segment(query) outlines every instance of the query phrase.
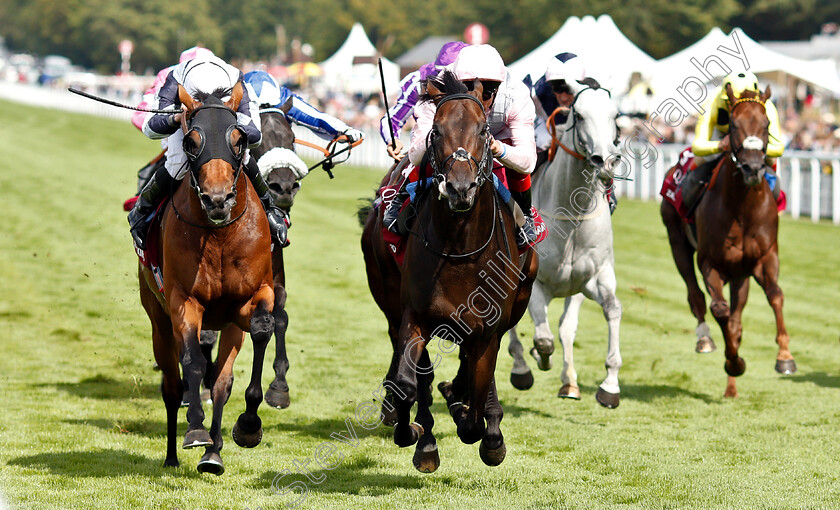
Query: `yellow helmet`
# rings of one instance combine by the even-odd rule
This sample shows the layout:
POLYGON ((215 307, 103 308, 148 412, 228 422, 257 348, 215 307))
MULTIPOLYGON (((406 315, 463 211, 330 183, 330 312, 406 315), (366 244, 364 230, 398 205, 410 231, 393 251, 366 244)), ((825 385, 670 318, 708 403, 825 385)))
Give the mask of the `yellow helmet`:
POLYGON ((729 84, 732 86, 733 95, 738 98, 746 89, 760 94, 760 90, 758 84, 758 80, 754 73, 747 71, 735 71, 737 72, 732 72, 725 77, 722 83, 722 97, 727 99, 726 89, 726 85, 729 84))

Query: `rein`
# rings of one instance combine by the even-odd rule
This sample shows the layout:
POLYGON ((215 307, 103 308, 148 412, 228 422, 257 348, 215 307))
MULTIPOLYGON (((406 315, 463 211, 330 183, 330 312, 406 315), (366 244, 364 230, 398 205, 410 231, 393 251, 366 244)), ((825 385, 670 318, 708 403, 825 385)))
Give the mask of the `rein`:
MULTIPOLYGON (((489 180, 489 176, 492 172, 491 168, 492 156, 490 150, 489 125, 487 125, 485 116, 485 123, 484 136, 485 140, 482 157, 480 161, 467 151, 461 147, 446 157, 442 163, 442 168, 438 167, 435 146, 436 131, 434 127, 430 130, 426 144, 429 163, 433 170, 433 182, 440 184, 445 176, 442 170, 448 170, 457 161, 468 161, 472 169, 474 164, 477 171, 477 192, 489 180)), ((473 256, 482 252, 487 248, 495 235, 497 220, 499 205, 495 190, 492 190, 493 200, 493 217, 491 231, 486 241, 478 248, 466 253, 448 253, 431 247, 425 232, 422 221, 417 221, 421 232, 409 231, 420 239, 426 249, 443 258, 459 259, 473 256)), ((484 114, 484 106, 482 102, 472 95, 465 93, 457 93, 446 96, 437 103, 437 109, 446 102, 454 100, 469 100, 474 102, 480 107, 480 111, 484 114)))

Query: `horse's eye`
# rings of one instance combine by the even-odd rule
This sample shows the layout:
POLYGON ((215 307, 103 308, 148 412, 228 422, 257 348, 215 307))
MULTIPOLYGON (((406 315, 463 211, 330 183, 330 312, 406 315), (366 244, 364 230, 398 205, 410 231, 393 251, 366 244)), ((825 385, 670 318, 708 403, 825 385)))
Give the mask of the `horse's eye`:
POLYGON ((238 158, 243 156, 245 151, 247 147, 247 141, 245 137, 239 129, 235 129, 231 131, 230 140, 230 145, 233 155, 238 158))
POLYGON ((183 144, 183 149, 186 155, 191 159, 197 158, 200 154, 201 150, 201 146, 200 142, 201 138, 200 134, 194 131, 187 134, 184 139, 183 144), (197 137, 199 141, 197 143, 196 139, 197 137))
POLYGON ((579 113, 577 112, 576 111, 574 115, 576 120, 581 122, 584 120, 583 116, 579 113))

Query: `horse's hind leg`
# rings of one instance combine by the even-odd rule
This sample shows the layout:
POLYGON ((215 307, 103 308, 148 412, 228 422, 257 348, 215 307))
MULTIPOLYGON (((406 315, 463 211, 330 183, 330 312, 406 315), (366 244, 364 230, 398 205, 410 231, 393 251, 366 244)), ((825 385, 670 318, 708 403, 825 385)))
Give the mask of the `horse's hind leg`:
POLYGON ((223 444, 221 429, 223 412, 224 407, 230 396, 234 378, 233 373, 233 364, 242 346, 244 338, 244 332, 235 325, 228 325, 221 334, 219 353, 217 364, 218 370, 212 389, 213 413, 210 434, 214 444, 207 447, 197 467, 198 471, 220 475, 225 471, 220 454, 223 444))
POLYGON ((530 352, 537 362, 539 369, 545 371, 551 369, 552 365, 551 357, 554 351, 554 338, 550 330, 547 316, 549 299, 544 291, 542 286, 539 281, 534 281, 528 309, 535 326, 534 345, 530 352))
POLYGON ((418 387, 418 394, 417 398, 418 408, 415 420, 424 430, 417 443, 413 460, 413 464, 418 471, 426 473, 432 473, 440 466, 440 459, 436 440, 432 432, 434 421, 430 408, 432 401, 431 388, 434 378, 433 368, 429 358, 428 351, 424 349, 420 358, 417 371, 418 387))
POLYGON ((506 455, 506 448, 500 427, 500 423, 503 417, 503 410, 498 398, 496 387, 495 378, 492 378, 485 408, 487 427, 486 431, 479 448, 480 457, 485 464, 489 466, 497 466, 501 464, 506 455))
POLYGON ((580 391, 577 381, 577 375, 574 367, 573 356, 574 341, 578 324, 578 319, 580 308, 585 298, 584 294, 579 293, 565 298, 564 307, 564 311, 559 321, 558 334, 563 350, 563 368, 561 374, 561 380, 563 384, 558 393, 558 397, 563 398, 580 399, 580 391))
POLYGON ((280 409, 286 408, 290 405, 289 388, 286 379, 286 375, 290 366, 286 351, 285 338, 288 325, 288 315, 285 310, 286 292, 284 287, 275 285, 275 300, 273 313, 275 322, 274 329, 275 343, 275 359, 273 365, 275 376, 274 380, 270 383, 265 395, 265 401, 269 406, 280 409))
POLYGON ((777 331, 776 342, 779 348, 775 367, 776 372, 787 375, 795 373, 797 369, 794 358, 789 349, 789 338, 784 321, 783 314, 784 295, 777 282, 779 269, 778 256, 776 252, 770 252, 755 269, 755 278, 766 294, 767 299, 775 314, 777 331))
POLYGON ((252 300, 257 304, 251 315, 250 322, 250 334, 254 349, 254 354, 250 381, 245 393, 246 409, 238 418, 232 430, 232 436, 238 446, 251 448, 257 446, 262 438, 262 432, 261 421, 258 415, 258 410, 263 398, 261 383, 262 371, 266 348, 274 329, 274 318, 268 308, 268 303, 273 304, 273 300, 265 299, 266 294, 273 299, 273 291, 271 287, 265 286, 271 294, 258 292, 252 300))
POLYGON ((515 326, 509 330, 509 346, 508 351, 514 360, 510 376, 510 381, 514 388, 521 390, 525 390, 529 389, 533 386, 534 380, 533 374, 530 368, 527 364, 523 356, 524 350, 522 345, 518 339, 515 326))
POLYGON ((427 341, 423 335, 420 327, 417 323, 415 313, 410 309, 406 309, 402 320, 396 352, 397 356, 397 370, 393 381, 402 394, 396 396, 395 400, 397 415, 397 422, 394 429, 394 443, 401 447, 406 447, 415 444, 424 432, 419 423, 410 423, 410 413, 413 403, 417 400, 418 390, 417 367, 427 341))
POLYGON ((464 417, 457 423, 457 434, 463 443, 472 444, 482 439, 485 435, 486 430, 485 415, 485 407, 493 380, 499 345, 499 337, 494 335, 485 344, 472 346, 468 354, 472 371, 471 383, 469 387, 470 405, 464 417))
POLYGON ((214 387, 218 369, 217 362, 213 362, 212 353, 213 349, 217 341, 217 333, 212 330, 202 330, 199 336, 199 345, 203 355, 207 363, 207 367, 203 382, 205 388, 201 393, 202 401, 207 401, 212 399, 212 388, 214 387))
MULTIPOLYGON (((169 467, 175 467, 179 466, 177 454, 177 418, 183 392, 183 383, 180 375, 178 346, 172 335, 172 326, 168 317, 161 308, 154 316, 153 321, 158 321, 153 326, 153 347, 155 359, 162 373, 161 391, 167 414, 167 445, 164 466, 169 467)), ((151 305, 160 308, 155 298, 150 297, 155 302, 151 305)))
POLYGON ((662 219, 667 230, 673 258, 680 274, 687 287, 688 295, 687 299, 691 310, 698 323, 695 331, 697 339, 695 351, 699 353, 709 353, 715 351, 716 347, 711 337, 711 333, 705 321, 706 307, 705 298, 698 284, 695 272, 694 255, 695 250, 686 236, 684 224, 677 211, 671 204, 663 200, 660 209, 662 219))

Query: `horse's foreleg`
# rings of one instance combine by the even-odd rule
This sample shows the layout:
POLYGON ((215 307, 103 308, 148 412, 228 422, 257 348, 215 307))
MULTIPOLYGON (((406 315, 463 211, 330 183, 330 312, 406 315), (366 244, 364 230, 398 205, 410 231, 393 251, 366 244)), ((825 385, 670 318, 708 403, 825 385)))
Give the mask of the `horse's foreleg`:
POLYGON ((608 347, 605 365, 607 373, 606 379, 602 382, 596 395, 597 401, 606 408, 616 408, 619 404, 620 391, 618 374, 622 364, 619 343, 619 331, 622 314, 622 306, 616 295, 617 284, 613 267, 603 268, 599 274, 597 281, 597 302, 602 306, 608 326, 608 347))
POLYGON ((472 444, 483 438, 486 430, 485 419, 485 407, 493 378, 499 347, 499 337, 495 335, 475 348, 470 349, 468 354, 472 371, 471 383, 469 388, 470 404, 465 416, 457 423, 457 432, 460 439, 467 444, 472 444))
POLYGON ((579 312, 585 297, 582 293, 578 293, 565 298, 564 307, 564 311, 559 321, 558 330, 558 334, 563 350, 563 368, 561 374, 561 380, 563 384, 558 393, 558 397, 576 399, 580 399, 580 391, 577 381, 577 376, 573 360, 573 350, 578 322, 579 312))
POLYGON ((424 350, 427 340, 423 335, 420 327, 417 323, 414 311, 408 307, 404 312, 399 334, 397 348, 397 370, 394 381, 401 394, 396 396, 395 403, 397 414, 397 423, 394 430, 394 442, 401 447, 406 447, 415 444, 423 433, 422 427, 416 423, 410 423, 410 411, 412 406, 417 399, 418 390, 417 371, 419 361, 424 350))
POLYGON ((530 352, 538 364, 540 370, 549 370, 552 366, 552 362, 551 357, 554 351, 554 338, 550 330, 548 319, 548 307, 549 299, 539 281, 534 281, 530 301, 528 305, 528 309, 535 326, 534 345, 530 352))
POLYGON ((201 327, 203 312, 203 307, 193 298, 189 298, 176 292, 172 293, 169 300, 170 316, 172 320, 174 337, 180 341, 185 380, 189 391, 189 404, 187 412, 188 429, 184 437, 183 448, 189 448, 212 445, 211 437, 203 425, 203 421, 205 416, 200 398, 201 382, 204 376, 207 364, 199 344, 199 334, 201 327))
POLYGON ((695 351, 699 353, 707 353, 712 352, 716 349, 708 326, 705 321, 706 307, 705 297, 698 284, 695 272, 694 256, 695 250, 689 241, 685 232, 685 225, 675 208, 666 201, 663 201, 660 208, 662 218, 667 230, 673 258, 680 274, 686 285, 688 293, 687 298, 690 308, 698 323, 695 331, 697 339, 695 351))
POLYGON ((498 398, 494 376, 491 380, 485 409, 487 428, 479 448, 480 457, 485 464, 489 466, 497 466, 501 464, 505 457, 506 453, 506 448, 500 427, 500 423, 503 417, 503 410, 498 398))
POLYGON ((725 396, 732 397, 738 396, 734 378, 742 374, 745 369, 745 362, 737 356, 737 351, 729 334, 729 321, 731 313, 730 306, 725 299, 723 293, 723 288, 726 282, 720 272, 712 267, 707 261, 701 261, 700 265, 707 291, 711 299, 710 308, 723 333, 726 346, 726 355, 725 369, 729 377, 727 383, 725 396))
POLYGON ((249 330, 254 349, 254 354, 250 381, 245 393, 246 409, 239 417, 232 431, 232 435, 237 445, 250 448, 258 445, 262 438, 262 432, 261 421, 258 415, 258 410, 263 398, 261 383, 263 366, 266 348, 274 329, 274 318, 272 314, 273 302, 273 287, 269 285, 263 285, 251 300, 252 304, 243 308, 243 312, 250 311, 249 330))
POLYGON ((765 292, 767 299, 775 314, 777 331, 776 340, 779 349, 775 368, 778 373, 789 374, 795 373, 797 369, 794 358, 789 349, 789 338, 784 321, 783 314, 784 295, 778 284, 779 263, 777 252, 770 252, 757 267, 754 276, 765 292))
POLYGON ((235 325, 229 325, 221 332, 219 353, 217 363, 218 372, 212 389, 213 413, 210 434, 213 441, 212 446, 208 446, 197 467, 200 472, 207 472, 220 475, 225 471, 220 454, 223 444, 223 440, 221 431, 223 410, 230 396, 234 379, 233 372, 234 361, 241 349, 244 339, 244 332, 235 325))
POLYGON ((508 351, 514 360, 510 376, 510 383, 517 389, 522 390, 526 390, 532 387, 534 382, 534 378, 530 368, 527 364, 523 356, 524 350, 522 345, 517 336, 516 328, 514 327, 508 331, 509 339, 509 346, 508 351))
POLYGON ((265 394, 265 401, 269 406, 280 409, 286 408, 290 405, 289 388, 286 379, 286 375, 290 366, 286 351, 285 338, 288 325, 288 315, 285 309, 286 295, 285 288, 275 283, 274 293, 275 297, 273 313, 274 318, 275 358, 273 365, 275 376, 265 394))
POLYGON ((416 445, 413 463, 417 470, 426 473, 433 472, 441 465, 436 440, 432 432, 434 420, 430 410, 432 403, 431 385, 434 379, 433 367, 429 359, 428 351, 424 349, 420 358, 417 371, 418 389, 417 401, 418 408, 415 420, 422 428, 423 432, 416 445))
POLYGON ((725 354, 725 370, 729 376, 725 393, 725 397, 737 397, 737 391, 735 377, 742 375, 746 368, 745 362, 738 354, 741 342, 742 328, 741 317, 743 309, 747 301, 749 289, 749 279, 739 278, 730 281, 730 314, 723 330, 726 343, 725 354))

